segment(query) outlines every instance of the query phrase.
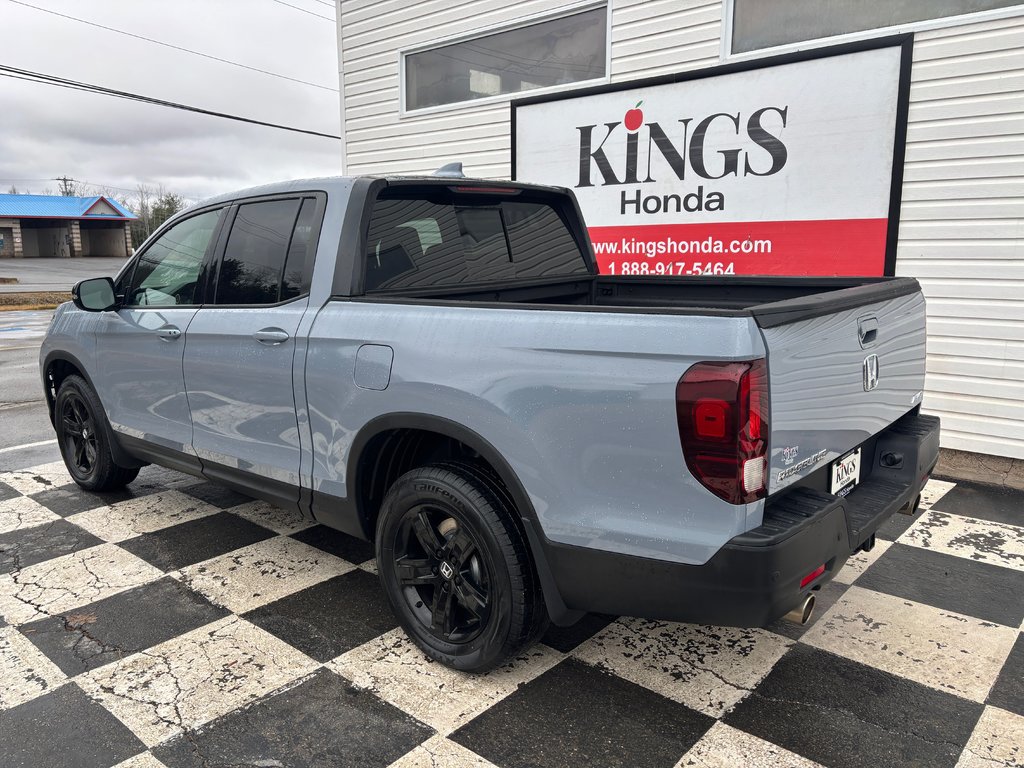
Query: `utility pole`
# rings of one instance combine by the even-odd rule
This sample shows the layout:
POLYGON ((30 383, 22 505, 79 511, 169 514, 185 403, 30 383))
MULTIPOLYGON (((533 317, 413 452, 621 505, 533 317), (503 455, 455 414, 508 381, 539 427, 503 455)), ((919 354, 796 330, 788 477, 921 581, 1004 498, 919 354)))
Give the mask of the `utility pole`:
POLYGON ((73 188, 74 180, 70 179, 66 176, 55 178, 54 180, 59 182, 59 189, 61 196, 74 196, 74 186, 73 188))

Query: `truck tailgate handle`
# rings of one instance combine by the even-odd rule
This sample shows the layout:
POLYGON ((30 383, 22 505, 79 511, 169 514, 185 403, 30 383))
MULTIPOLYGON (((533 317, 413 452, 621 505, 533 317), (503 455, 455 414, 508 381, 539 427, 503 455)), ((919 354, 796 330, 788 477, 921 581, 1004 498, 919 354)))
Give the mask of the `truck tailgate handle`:
POLYGON ((873 316, 860 318, 858 321, 858 330, 860 345, 863 347, 868 347, 876 342, 879 324, 877 318, 873 316))
POLYGON ((157 329, 156 333, 159 338, 165 341, 174 341, 181 337, 181 330, 177 326, 171 325, 166 325, 157 329))
POLYGON ((253 334, 253 338, 262 344, 273 345, 281 344, 289 339, 289 334, 282 329, 274 327, 260 329, 253 334))

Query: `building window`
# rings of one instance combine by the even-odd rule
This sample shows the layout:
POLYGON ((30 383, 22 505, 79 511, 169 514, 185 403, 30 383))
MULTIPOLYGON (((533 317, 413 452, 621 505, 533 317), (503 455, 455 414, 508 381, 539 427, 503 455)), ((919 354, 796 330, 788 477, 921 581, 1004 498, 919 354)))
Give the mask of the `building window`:
POLYGON ((467 101, 602 78, 606 75, 606 7, 601 7, 405 55, 406 109, 412 110, 467 101))
POLYGON ((740 53, 787 44, 888 27, 1021 5, 1021 0, 889 0, 885 2, 868 2, 858 0, 734 0, 732 53, 740 53))

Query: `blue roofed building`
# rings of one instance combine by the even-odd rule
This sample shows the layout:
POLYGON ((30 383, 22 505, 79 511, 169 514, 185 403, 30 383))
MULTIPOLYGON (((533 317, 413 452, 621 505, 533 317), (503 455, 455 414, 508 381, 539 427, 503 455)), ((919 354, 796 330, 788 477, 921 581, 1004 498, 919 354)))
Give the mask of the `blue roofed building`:
POLYGON ((45 257, 75 257, 104 256, 126 258, 132 253, 130 222, 138 218, 116 201, 104 196, 80 197, 16 194, 0 194, 0 258, 45 257))

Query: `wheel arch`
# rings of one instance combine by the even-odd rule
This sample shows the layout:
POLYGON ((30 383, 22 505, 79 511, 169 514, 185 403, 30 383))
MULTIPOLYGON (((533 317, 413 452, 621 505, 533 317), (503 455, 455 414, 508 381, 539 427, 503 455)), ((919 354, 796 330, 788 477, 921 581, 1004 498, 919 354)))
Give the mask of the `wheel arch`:
POLYGON ((84 379, 95 392, 99 393, 84 366, 76 356, 69 352, 58 350, 54 350, 47 355, 42 366, 42 376, 44 392, 51 424, 55 422, 54 411, 56 395, 61 383, 70 375, 77 375, 84 379))
MULTIPOLYGON (((55 424, 55 400, 61 384, 68 376, 77 375, 83 378, 96 395, 102 406, 103 400, 102 395, 94 383, 86 368, 74 354, 61 350, 55 350, 46 355, 41 368, 44 393, 51 425, 55 424)), ((116 434, 110 425, 104 405, 103 424, 115 463, 124 467, 141 467, 147 463, 129 454, 123 447, 116 434)))
MULTIPOLYGON (((373 508, 376 491, 373 487, 373 473, 388 478, 388 471, 381 472, 378 459, 388 450, 387 441, 392 438, 399 440, 400 432, 435 436, 439 439, 453 441, 474 453, 493 470, 514 501, 530 552, 535 564, 549 614, 554 624, 565 625, 573 623, 584 613, 570 610, 564 604, 548 563, 547 546, 540 529, 535 509, 526 489, 515 471, 499 450, 487 439, 471 428, 445 417, 413 412, 399 412, 376 417, 363 426, 353 442, 347 465, 346 486, 360 524, 367 538, 372 540, 377 510, 373 508)), ((401 445, 390 447, 401 450, 401 445)))

